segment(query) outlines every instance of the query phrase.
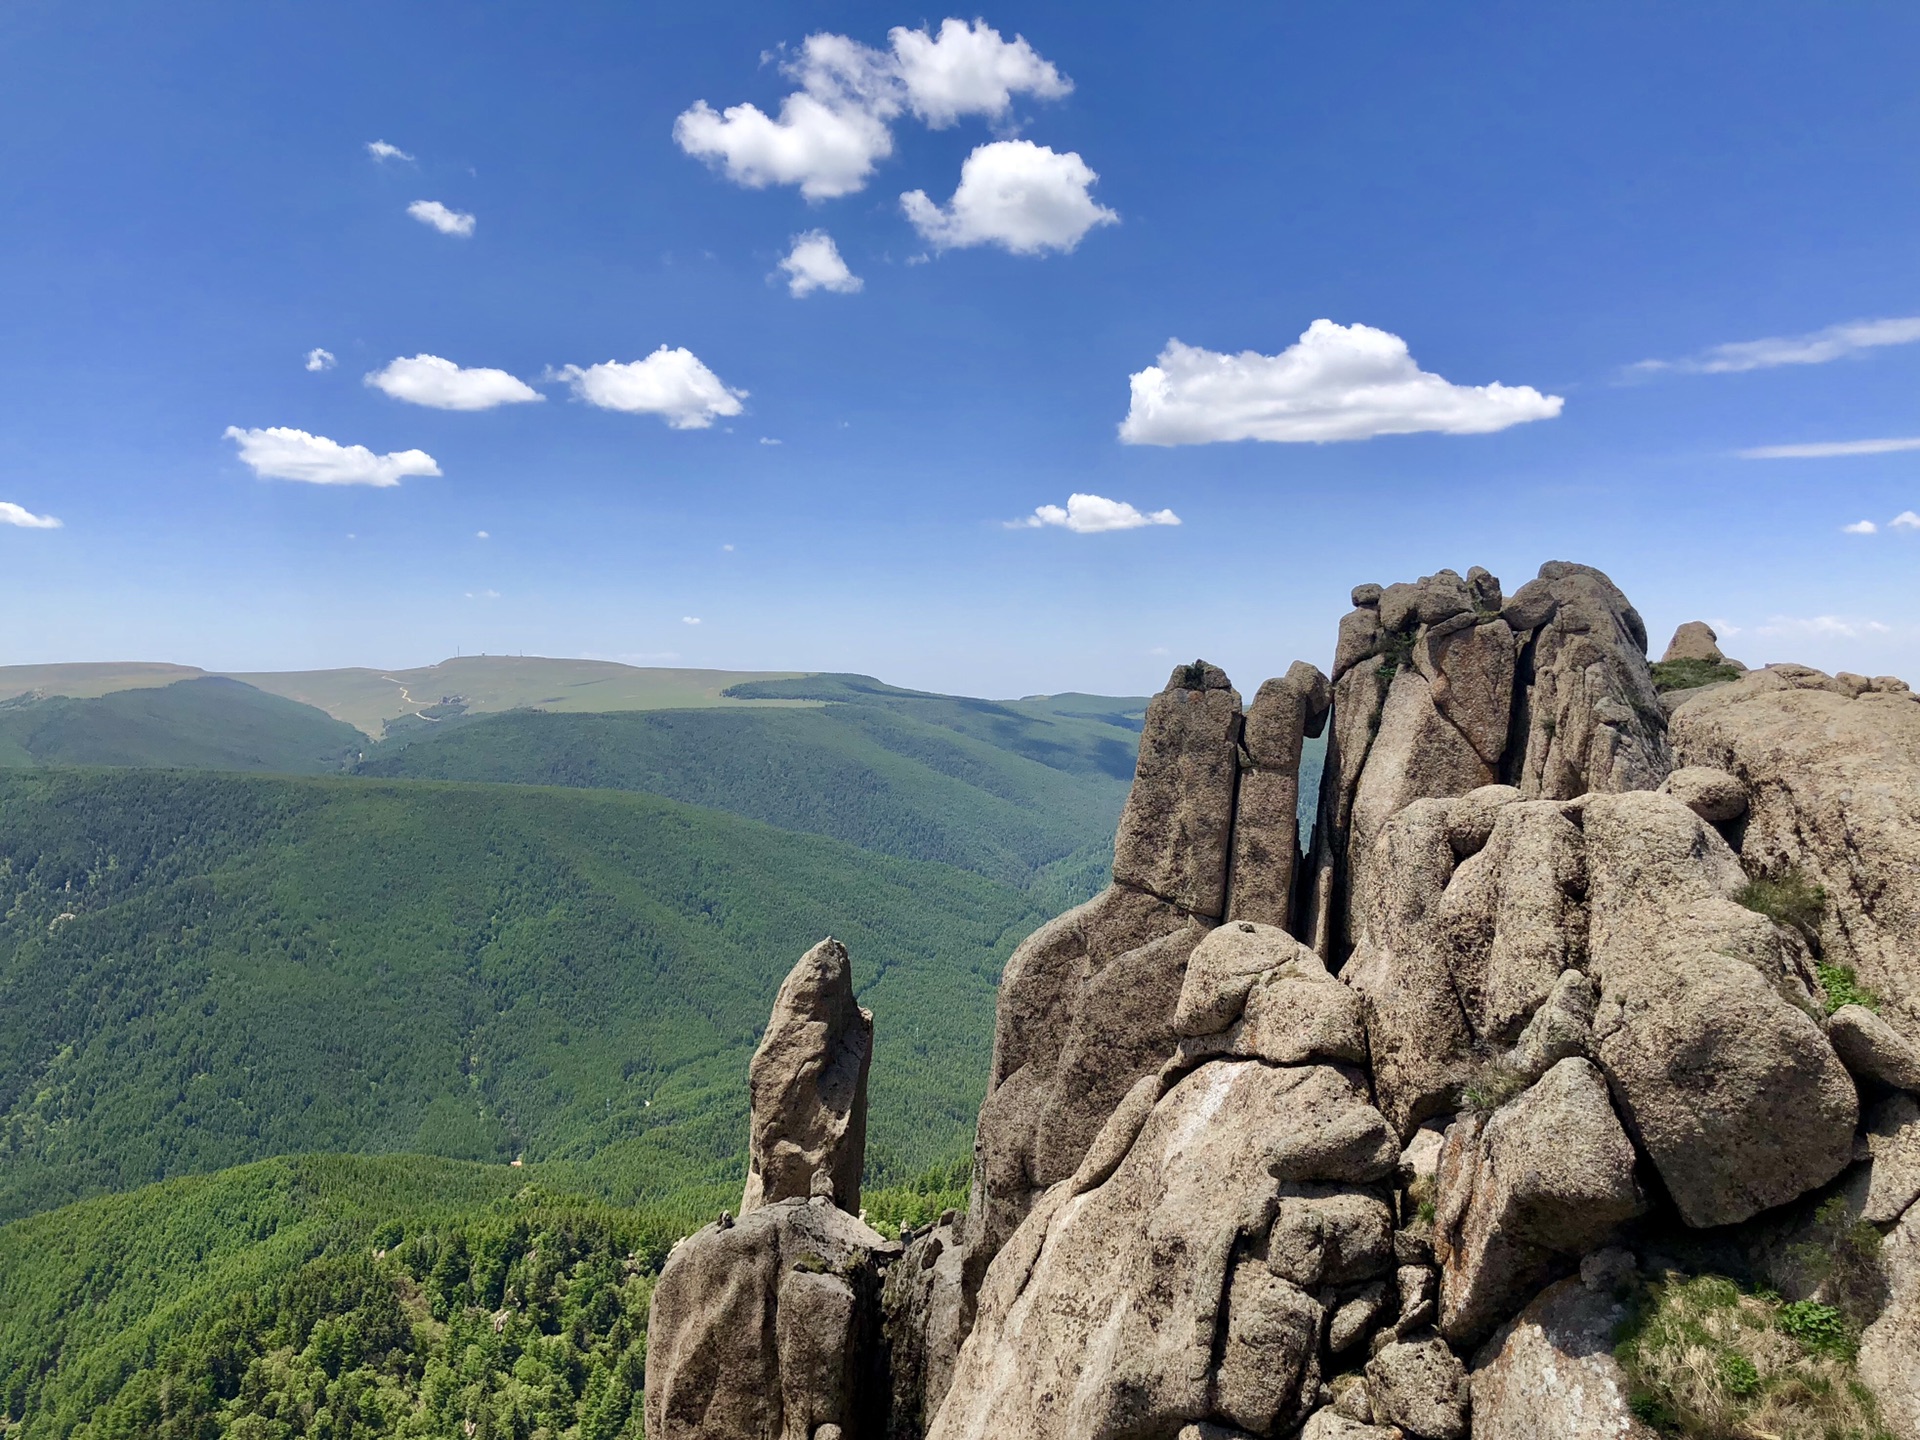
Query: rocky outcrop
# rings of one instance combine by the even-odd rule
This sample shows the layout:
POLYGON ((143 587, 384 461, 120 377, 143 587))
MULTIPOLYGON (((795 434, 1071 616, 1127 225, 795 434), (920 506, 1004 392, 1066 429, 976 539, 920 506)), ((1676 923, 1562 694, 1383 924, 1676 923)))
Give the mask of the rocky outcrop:
MULTIPOLYGON (((1327 1278, 1325 1200, 1364 1189, 1390 1174, 1399 1150, 1357 1072, 1330 1065, 1279 1067, 1252 1060, 1214 1060, 1184 1075, 1142 1083, 1149 1105, 1118 1110, 1079 1177, 1050 1189, 992 1263, 950 1390, 929 1433, 933 1440, 1030 1440, 1172 1434, 1188 1423, 1210 1421, 1265 1435, 1300 1424, 1315 1406, 1326 1305, 1307 1287, 1327 1278), (1318 1257, 1318 1275, 1309 1261, 1274 1267, 1273 1255, 1318 1257)), ((1344 1279, 1367 1263, 1340 1250, 1335 1273, 1344 1279)))
POLYGON ((1226 917, 1284 927, 1294 922, 1296 884, 1300 867, 1299 820, 1300 765, 1304 738, 1321 735, 1332 699, 1327 678, 1313 665, 1297 661, 1284 676, 1264 682, 1246 713, 1242 738, 1244 757, 1234 804, 1226 917))
POLYGON ((1627 1308, 1604 1289, 1569 1278, 1550 1287, 1490 1339, 1477 1358, 1471 1380, 1474 1440, 1656 1440, 1656 1433, 1631 1411, 1627 1379, 1613 1356, 1614 1333, 1627 1317, 1627 1308))
MULTIPOLYGON (((1555 562, 1510 599, 1484 570, 1355 590, 1330 683, 1304 663, 1262 686, 1247 712, 1217 667, 1184 665, 1150 705, 1109 889, 1020 944, 1003 974, 968 1210, 891 1246, 838 1207, 857 1204, 857 1105, 825 1080, 851 1036, 871 1044, 847 980, 789 978, 754 1069, 753 1174, 769 1202, 681 1242, 657 1288, 648 1389, 649 1434, 856 1440, 1458 1440, 1545 1435, 1647 1440, 1610 1349, 1638 1274, 1736 1262, 1803 1294, 1844 1300, 1864 1330, 1859 1361, 1894 1435, 1919 1440, 1920 1050, 1915 1049, 1920 711, 1899 683, 1778 667, 1688 699, 1675 713, 1676 769, 1638 615, 1600 571, 1555 562), (1324 722, 1329 741, 1314 840, 1302 860, 1295 821, 1301 741, 1324 722), (1849 1279, 1814 1277, 1815 1245, 1845 1244, 1849 1279), (1883 1231, 1877 1282, 1858 1276, 1883 1231)), ((1675 658, 1699 661, 1713 637, 1683 627, 1675 658)))
POLYGON ((837 1426, 842 1440, 879 1440, 885 1433, 885 1379, 878 1342, 880 1266, 899 1249, 824 1197, 770 1202, 735 1222, 727 1216, 680 1242, 669 1256, 654 1290, 647 1340, 645 1432, 656 1440, 818 1440, 824 1427, 837 1426))
POLYGON ((1720 650, 1717 633, 1704 621, 1688 621, 1678 626, 1662 656, 1662 663, 1678 661, 1693 661, 1714 664, 1731 664, 1739 668, 1738 662, 1730 662, 1720 650))
POLYGON ((1748 872, 1766 877, 1795 873, 1824 891, 1824 910, 1816 930, 1824 961, 1856 970, 1860 984, 1883 997, 1882 1016, 1910 1041, 1920 1042, 1920 865, 1920 701, 1897 679, 1843 679, 1798 666, 1773 666, 1690 701, 1673 718, 1673 738, 1682 764, 1713 767, 1739 777, 1750 798, 1739 851, 1748 872))
POLYGON ((868 1076, 872 1051, 873 1017, 855 999, 847 950, 830 937, 809 949, 784 980, 749 1071, 751 1114, 749 1173, 741 1203, 743 1217, 764 1204, 816 1194, 815 1176, 825 1175, 833 1201, 851 1213, 858 1213, 865 1140, 868 1076))

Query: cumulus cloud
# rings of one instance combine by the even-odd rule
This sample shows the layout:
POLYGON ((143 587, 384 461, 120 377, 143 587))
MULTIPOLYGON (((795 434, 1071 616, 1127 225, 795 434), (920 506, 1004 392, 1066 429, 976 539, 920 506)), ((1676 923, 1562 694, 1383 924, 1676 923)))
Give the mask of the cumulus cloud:
POLYGON ((889 32, 895 72, 900 78, 912 111, 932 129, 948 128, 964 115, 979 114, 998 121, 1006 115, 1016 94, 1028 94, 1040 99, 1060 99, 1072 91, 1072 83, 1018 35, 1010 43, 981 19, 968 24, 956 18, 944 19, 937 34, 897 27, 889 32))
POLYGON ((682 616, 682 623, 689 626, 699 626, 702 622, 701 617, 693 616, 682 616))
POLYGON ((1092 228, 1119 222, 1117 213, 1095 202, 1088 191, 1098 177, 1076 152, 1060 153, 1026 140, 996 141, 976 148, 963 164, 960 181, 950 203, 943 208, 918 189, 901 195, 902 210, 924 239, 940 249, 996 244, 1016 254, 1038 254, 1048 250, 1071 251, 1092 228))
POLYGON ((1843 533, 1862 535, 1871 535, 1877 533, 1878 528, 1874 521, 1863 519, 1856 522, 1848 524, 1842 527, 1843 533))
POLYGON ((322 372, 334 368, 337 359, 330 351, 316 347, 307 353, 304 360, 304 368, 309 372, 322 372))
POLYGON ((363 382, 398 400, 427 407, 463 411, 485 410, 503 405, 539 401, 546 397, 503 369, 465 368, 438 356, 422 354, 409 358, 396 358, 381 370, 367 374, 363 382))
POLYGON ((676 118, 673 137, 686 153, 704 160, 743 186, 796 185, 807 199, 817 201, 853 193, 864 188, 877 163, 893 153, 892 123, 907 109, 933 128, 944 128, 965 114, 1004 118, 1016 94, 1059 99, 1072 85, 1019 35, 1009 42, 982 21, 968 23, 949 18, 936 34, 897 27, 889 33, 890 49, 876 49, 839 34, 810 35, 780 69, 801 87, 784 98, 773 116, 748 102, 716 111, 702 99, 676 118))
POLYGON ((38 515, 13 502, 0 501, 0 525, 31 529, 53 529, 62 528, 63 521, 48 515, 38 515))
POLYGON ((482 540, 486 540, 490 539, 490 533, 484 529, 476 532, 476 538, 482 540))
POLYGON ((1920 449, 1920 437, 1911 437, 1780 445, 1749 448, 1737 452, 1742 459, 1822 458, 1891 453, 1920 449))
POLYGON ((626 363, 611 361, 587 367, 568 365, 553 374, 570 385, 576 397, 599 408, 662 416, 673 429, 707 429, 716 418, 741 415, 748 391, 726 386, 714 372, 684 347, 670 349, 663 344, 645 359, 626 363))
POLYGON ((1890 522, 1890 528, 1909 531, 1920 531, 1920 514, 1912 510, 1908 510, 1901 513, 1890 522))
POLYGON ((407 208, 408 215, 444 234, 464 238, 470 237, 475 231, 477 222, 474 214, 453 210, 438 201, 420 200, 411 203, 407 208))
POLYGON ((237 442, 239 457, 259 478, 273 478, 322 485, 364 485, 382 488, 397 486, 404 477, 439 476, 442 472, 433 458, 418 448, 381 455, 359 445, 343 446, 331 439, 294 428, 241 429, 230 425, 223 436, 237 442))
POLYGON ((1717 345, 1699 355, 1678 360, 1644 360, 1628 368, 1630 372, 1644 374, 1665 371, 1692 373, 1733 373, 1790 365, 1822 364, 1870 349, 1920 342, 1920 316, 1851 321, 1797 336, 1774 337, 1717 345))
POLYGON ((1183 522, 1171 509, 1143 513, 1129 503, 1091 494, 1073 493, 1065 507, 1046 504, 1037 507, 1032 515, 1010 524, 1010 528, 1061 527, 1077 533, 1087 534, 1139 528, 1147 526, 1178 526, 1183 522))
POLYGON ((1320 318, 1290 348, 1272 357, 1249 351, 1229 356, 1170 340, 1155 364, 1130 376, 1132 402, 1118 433, 1125 443, 1169 446, 1250 439, 1278 442, 1356 441, 1379 435, 1427 432, 1477 435, 1560 414, 1564 401, 1528 386, 1462 386, 1419 368, 1401 337, 1363 324, 1344 326, 1320 318))
POLYGON ((789 253, 779 262, 779 269, 787 274, 789 291, 797 299, 819 290, 847 294, 859 292, 865 282, 850 271, 831 236, 823 230, 812 230, 794 236, 789 253))
POLYGON ((375 140, 366 144, 366 151, 377 161, 384 161, 394 159, 411 162, 415 159, 413 155, 383 140, 375 140))

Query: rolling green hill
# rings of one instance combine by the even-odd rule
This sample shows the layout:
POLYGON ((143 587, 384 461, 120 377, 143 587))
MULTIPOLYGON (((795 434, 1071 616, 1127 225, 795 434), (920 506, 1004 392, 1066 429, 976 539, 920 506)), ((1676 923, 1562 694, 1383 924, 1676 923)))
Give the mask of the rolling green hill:
POLYGON ((367 742, 359 731, 313 708, 223 677, 201 676, 150 688, 125 689, 90 698, 57 697, 0 703, 0 766, 89 765, 186 768, 293 774, 338 773, 356 760, 367 742))
POLYGON ((644 791, 757 819, 781 828, 831 837, 880 853, 959 866, 1013 884, 1026 884, 1037 870, 1075 851, 1105 847, 1123 804, 1133 762, 1128 733, 1121 730, 1127 780, 1105 772, 1107 736, 1086 733, 1085 722, 1027 721, 1018 738, 1054 730, 1065 738, 1028 747, 1079 767, 1076 773, 914 713, 871 704, 834 703, 807 710, 692 710, 565 716, 524 711, 489 717, 372 751, 358 771, 371 776, 537 784, 644 791))
POLYGON ((745 1065, 780 978, 806 946, 829 932, 849 943, 864 1002, 878 1014, 870 1168, 881 1183, 963 1150, 984 1082, 995 981, 1005 954, 1064 897, 640 794, 524 786, 239 777, 184 772, 0 771, 0 1218, 278 1153, 417 1150, 459 1158, 593 1161, 603 1191, 616 1199, 670 1195, 699 1184, 735 1184, 743 1166, 745 1065))

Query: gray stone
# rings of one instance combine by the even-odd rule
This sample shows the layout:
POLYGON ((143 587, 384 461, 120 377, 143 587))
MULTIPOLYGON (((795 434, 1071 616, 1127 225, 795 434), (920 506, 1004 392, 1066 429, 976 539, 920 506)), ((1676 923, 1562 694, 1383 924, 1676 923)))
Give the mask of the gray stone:
POLYGON ((1859 1374, 1879 1401, 1882 1422, 1898 1437, 1920 1436, 1920 1206, 1912 1206, 1882 1244, 1878 1259, 1889 1293, 1880 1314, 1862 1335, 1858 1361, 1859 1374))
POLYGON ((1920 1091, 1920 1051, 1871 1010, 1854 1003, 1838 1008, 1827 1020, 1827 1038, 1844 1064, 1858 1078, 1909 1092, 1920 1091))
POLYGON ((1920 1197, 1920 1103, 1911 1095, 1897 1092, 1876 1105, 1865 1117, 1865 1134, 1869 1155, 1866 1190, 1860 1217, 1878 1226, 1894 1224, 1920 1197))
POLYGON ((1405 1432, 1396 1427, 1371 1425, 1347 1418, 1329 1407, 1315 1413, 1300 1433, 1299 1440, 1403 1440, 1405 1432))
POLYGON ((1681 624, 1676 630, 1662 657, 1663 662, 1682 660, 1717 662, 1725 660, 1717 643, 1717 633, 1703 621, 1689 621, 1681 624))
POLYGON ((1331 701, 1329 682, 1316 667, 1297 661, 1284 677, 1264 682, 1246 713, 1242 744, 1249 763, 1241 772, 1232 814, 1231 847, 1226 916, 1285 927, 1292 921, 1295 899, 1292 891, 1299 864, 1299 767, 1304 736, 1321 733, 1331 701))
POLYGON ((1594 1291, 1575 1279, 1553 1284, 1489 1340, 1476 1359, 1471 1382, 1474 1440, 1656 1440, 1656 1433, 1637 1419, 1630 1408, 1628 1380, 1613 1356, 1614 1330, 1626 1319, 1626 1309, 1607 1293, 1594 1291))
POLYGON ((1142 733, 1135 777, 1116 837, 1113 876, 1117 883, 1143 890, 1194 914, 1216 918, 1223 914, 1242 721, 1240 698, 1217 668, 1197 662, 1175 669, 1167 687, 1150 701, 1142 733))
POLYGON ((1700 766, 1685 766, 1671 772, 1659 789, 1673 796, 1709 823, 1719 824, 1736 820, 1747 812, 1748 798, 1745 785, 1736 777, 1724 771, 1700 766))
POLYGON ((733 1224, 709 1226, 675 1246, 652 1293, 646 1365, 646 1433, 657 1440, 799 1440, 833 1424, 857 1440, 882 1434, 886 1401, 877 1364, 879 1266, 898 1249, 857 1219, 827 1202, 789 1199, 763 1205, 733 1224))
POLYGON ((1506 1068, 1532 1082, 1557 1063, 1573 1056, 1590 1057, 1594 1044, 1592 1029, 1598 998, 1597 986, 1581 972, 1569 969, 1561 974, 1545 1002, 1536 1010, 1505 1060, 1506 1068))
POLYGON ((1327 1344, 1330 1353, 1340 1354, 1359 1342, 1389 1308, 1390 1302, 1387 1282, 1376 1280, 1365 1285, 1356 1293, 1338 1304, 1329 1318, 1327 1344))
POLYGON ((1304 1289, 1342 1286, 1369 1279, 1394 1267, 1392 1214, 1380 1197, 1349 1188, 1319 1184, 1295 1184, 1284 1188, 1269 1233, 1266 1262, 1273 1273, 1304 1289))
POLYGON ((1545 1280, 1554 1254, 1576 1255, 1597 1245, 1614 1227, 1645 1209, 1634 1175, 1634 1150, 1611 1107, 1604 1078, 1588 1060, 1570 1057, 1557 1063, 1540 1081, 1490 1116, 1465 1116, 1450 1128, 1439 1168, 1435 1248, 1441 1267, 1440 1331, 1451 1341, 1470 1341, 1483 1335, 1545 1280))
POLYGON ((965 1333, 966 1313, 962 1272, 963 1250, 955 1224, 947 1220, 915 1238, 886 1271, 881 1299, 892 1392, 892 1411, 889 1435, 921 1436, 944 1399, 965 1333))
POLYGON ((1319 957, 1281 929, 1245 921, 1230 921, 1209 933, 1192 954, 1174 1023, 1182 1036, 1205 1036, 1203 1042, 1183 1041, 1184 1055, 1227 1054, 1291 1064, 1320 1059, 1365 1063, 1367 1051, 1360 1001, 1350 988, 1328 973, 1319 957))
POLYGON ((1386 1346, 1370 1360, 1366 1372, 1376 1420, 1397 1426, 1420 1440, 1460 1440, 1467 1435, 1470 1400, 1468 1378, 1460 1361, 1440 1338, 1433 1337, 1420 1341, 1400 1341, 1386 1346))
POLYGON ((815 1175, 823 1175, 837 1204, 850 1213, 859 1212, 867 1109, 867 1082, 872 1050, 873 1017, 855 999, 847 950, 830 937, 808 950, 781 984, 767 1028, 750 1064, 749 1174, 740 1205, 743 1217, 762 1204, 814 1194, 815 1175))

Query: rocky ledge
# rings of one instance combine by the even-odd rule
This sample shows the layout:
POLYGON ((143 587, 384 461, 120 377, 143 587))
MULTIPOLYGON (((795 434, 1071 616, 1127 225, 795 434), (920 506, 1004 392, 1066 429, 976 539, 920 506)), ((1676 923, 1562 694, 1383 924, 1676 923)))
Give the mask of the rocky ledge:
POLYGON ((1150 705, 1109 889, 1028 937, 1004 970, 968 1211, 893 1242, 857 1213, 872 1016, 857 1006, 845 949, 824 941, 788 977, 752 1069, 751 1171, 741 1209, 677 1245, 655 1291, 647 1374, 647 1433, 657 1440, 1381 1440, 1784 1432, 1700 1427, 1741 1412, 1797 1433, 1920 1436, 1920 706, 1902 681, 1726 661, 1704 624, 1684 625, 1667 652, 1694 688, 1656 685, 1642 619, 1600 571, 1555 561, 1509 599, 1483 569, 1355 590, 1330 677, 1302 662, 1243 701, 1217 666, 1182 665, 1150 705), (1652 1360, 1665 1307, 1700 1297, 1772 1336, 1782 1380, 1729 1348, 1699 1383, 1663 1385, 1652 1360), (1302 743, 1329 733, 1316 826, 1303 851, 1295 819, 1302 743))

